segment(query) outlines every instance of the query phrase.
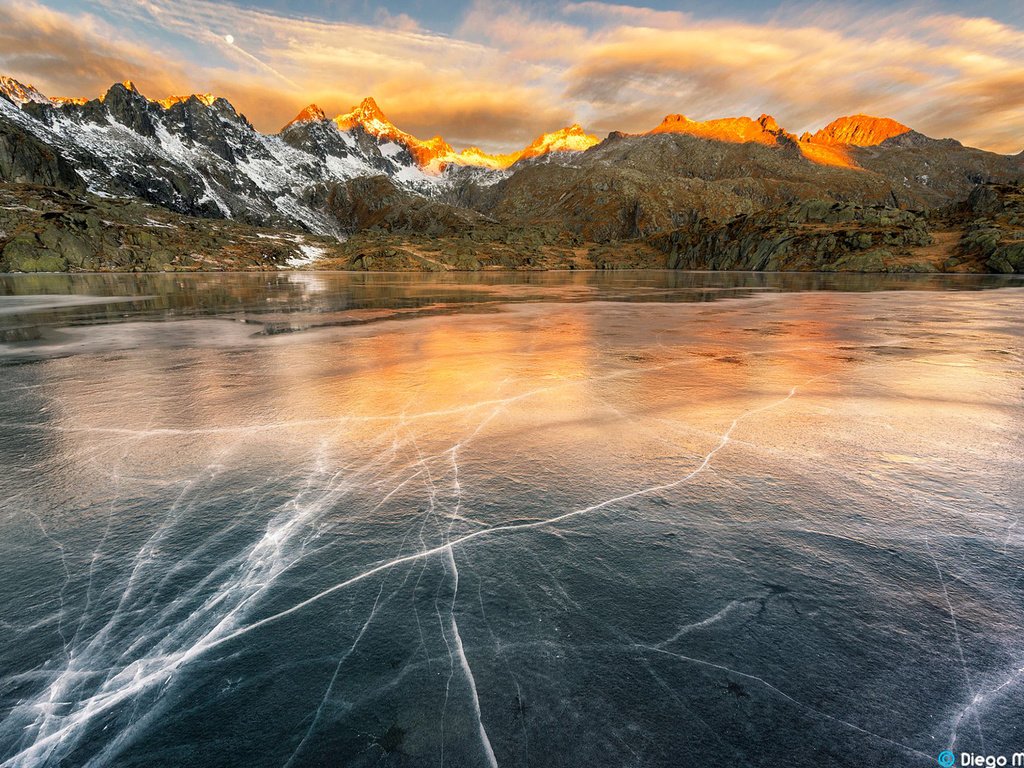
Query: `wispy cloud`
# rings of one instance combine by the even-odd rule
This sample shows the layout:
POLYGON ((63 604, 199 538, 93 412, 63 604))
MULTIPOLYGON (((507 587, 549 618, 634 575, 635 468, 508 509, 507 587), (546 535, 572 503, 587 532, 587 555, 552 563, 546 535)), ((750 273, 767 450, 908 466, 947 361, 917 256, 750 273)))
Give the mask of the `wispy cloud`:
POLYGON ((133 76, 143 78, 150 85, 161 90, 171 89, 188 77, 184 67, 137 42, 119 37, 117 31, 95 16, 87 14, 73 16, 55 11, 35 2, 7 2, 0 0, 0 65, 5 73, 35 81, 52 95, 97 95, 112 83, 133 76))
POLYGON ((671 111, 698 118, 770 112, 791 131, 815 128, 837 115, 863 112, 888 115, 931 135, 954 137, 996 151, 1021 151, 1024 141, 1024 31, 996 20, 912 10, 869 16, 818 3, 808 10, 779 12, 763 24, 735 18, 699 19, 687 14, 589 0, 548 7, 502 0, 479 0, 467 10, 451 36, 433 33, 409 16, 380 12, 373 23, 359 24, 293 17, 202 0, 86 0, 95 13, 61 13, 33 0, 0 0, 0 68, 58 94, 96 93, 114 80, 131 78, 155 97, 188 90, 213 91, 230 99, 261 128, 275 130, 312 100, 329 112, 340 112, 371 93, 399 125, 421 135, 440 133, 457 143, 477 143, 493 150, 522 144, 536 135, 579 119, 595 131, 649 129, 671 111))

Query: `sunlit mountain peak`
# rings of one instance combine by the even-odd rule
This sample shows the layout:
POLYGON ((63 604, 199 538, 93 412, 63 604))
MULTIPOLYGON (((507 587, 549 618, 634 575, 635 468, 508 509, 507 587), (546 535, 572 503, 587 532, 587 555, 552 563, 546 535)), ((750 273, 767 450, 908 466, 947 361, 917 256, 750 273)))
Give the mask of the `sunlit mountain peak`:
POLYGON ((165 109, 169 109, 176 104, 184 102, 193 97, 206 106, 212 106, 217 97, 208 93, 202 94, 176 95, 154 101, 152 102, 158 104, 165 109))
POLYGON ((345 114, 337 116, 334 120, 340 130, 348 130, 358 125, 364 128, 367 132, 379 137, 396 133, 408 136, 410 135, 398 130, 394 124, 388 119, 372 97, 367 97, 345 114))
POLYGON ((800 140, 824 144, 843 144, 857 146, 875 146, 891 138, 907 133, 911 130, 908 126, 888 118, 858 114, 838 118, 813 134, 804 134, 800 140))
POLYGON ((81 106, 88 103, 89 99, 84 97, 63 97, 58 96, 54 97, 49 97, 50 102, 57 106, 74 105, 81 106))
POLYGON ((0 93, 6 96, 16 104, 20 105, 31 102, 42 103, 47 103, 48 99, 37 89, 33 85, 24 84, 8 76, 0 75, 0 93))
POLYGON ((367 97, 349 112, 333 119, 340 131, 348 131, 358 126, 374 137, 394 142, 405 147, 419 167, 435 169, 444 157, 454 154, 454 150, 439 135, 427 140, 422 140, 398 128, 388 119, 372 97, 367 97))
POLYGON ((310 104, 301 111, 284 127, 286 128, 293 125, 312 122, 319 122, 327 119, 326 115, 322 109, 316 104, 310 104))
POLYGON ((549 133, 543 134, 535 140, 520 153, 520 158, 530 158, 554 152, 579 152, 584 151, 598 144, 601 140, 595 135, 587 133, 577 122, 572 125, 549 133))
POLYGON ((788 135, 771 115, 763 114, 756 120, 746 117, 735 117, 714 119, 706 121, 696 121, 680 114, 670 114, 648 134, 673 133, 692 135, 697 137, 732 143, 741 143, 754 142, 770 145, 776 145, 788 135))

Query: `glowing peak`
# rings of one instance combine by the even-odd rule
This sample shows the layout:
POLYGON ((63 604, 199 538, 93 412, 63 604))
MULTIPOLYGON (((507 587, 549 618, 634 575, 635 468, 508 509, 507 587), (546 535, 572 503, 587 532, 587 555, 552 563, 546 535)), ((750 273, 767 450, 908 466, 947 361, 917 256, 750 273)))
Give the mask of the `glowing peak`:
POLYGON ((15 103, 20 105, 31 102, 42 103, 48 103, 48 99, 39 91, 34 86, 24 84, 12 78, 0 75, 0 92, 6 95, 15 103))
POLYGON ((152 102, 159 105, 165 109, 169 109, 176 104, 188 101, 190 98, 194 98, 204 105, 209 107, 213 105, 217 98, 211 94, 208 93, 204 94, 178 95, 168 97, 163 99, 152 102))
POLYGON ((455 152, 442 137, 437 136, 425 141, 399 129, 386 117, 372 97, 368 97, 346 114, 337 116, 334 121, 339 131, 348 131, 359 125, 364 131, 380 140, 394 142, 404 147, 419 167, 439 173, 455 152))
POLYGON ((775 133, 781 133, 783 129, 780 127, 775 118, 767 114, 762 114, 757 121, 766 132, 775 133))
POLYGON ((370 134, 380 137, 390 137, 394 134, 408 135, 399 131, 386 117, 372 97, 367 97, 362 100, 359 105, 354 107, 347 114, 336 116, 335 121, 341 131, 348 130, 357 125, 361 126, 370 134))
POLYGON ((822 144, 844 144, 858 146, 875 146, 890 138, 901 135, 910 131, 909 127, 889 118, 882 118, 859 114, 838 118, 815 133, 802 140, 822 144))
POLYGON ((384 120, 388 119, 386 118, 373 97, 366 97, 360 102, 358 109, 361 114, 368 117, 384 120))
POLYGON ((74 105, 81 106, 89 102, 88 98, 81 97, 61 97, 50 97, 50 102, 59 107, 70 105, 74 105))
POLYGON ((724 142, 735 143, 753 142, 770 145, 776 145, 785 133, 772 116, 763 113, 757 120, 746 117, 713 119, 708 121, 694 121, 680 114, 670 114, 664 119, 661 124, 649 132, 650 134, 669 133, 680 133, 724 142))
POLYGON ((523 150, 520 154, 520 158, 527 158, 555 152, 579 152, 584 151, 599 143, 598 136, 587 134, 579 124, 576 123, 568 127, 549 133, 543 134, 523 150))
POLYGON ((327 119, 326 115, 318 105, 311 104, 306 107, 291 121, 284 127, 286 128, 292 125, 313 122, 319 122, 327 119))
POLYGON ((389 128, 394 128, 393 124, 387 118, 372 97, 366 97, 358 105, 353 107, 348 113, 334 118, 340 127, 344 126, 343 130, 351 127, 357 124, 361 125, 371 133, 389 128))

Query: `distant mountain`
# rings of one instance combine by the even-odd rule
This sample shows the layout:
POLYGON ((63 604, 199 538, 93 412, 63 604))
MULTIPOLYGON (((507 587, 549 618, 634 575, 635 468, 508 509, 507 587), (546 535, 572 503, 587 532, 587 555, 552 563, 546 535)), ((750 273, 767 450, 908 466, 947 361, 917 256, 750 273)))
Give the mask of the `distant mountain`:
POLYGON ((31 85, 24 85, 16 80, 7 76, 0 75, 0 94, 7 97, 13 104, 21 105, 32 102, 39 103, 49 103, 49 100, 44 95, 31 85))
POLYGON ((838 118, 813 134, 804 134, 800 140, 823 144, 843 144, 863 147, 868 146, 877 146, 890 139, 909 133, 912 129, 894 120, 863 115, 856 115, 838 118))
POLYGON ((839 118, 815 133, 796 137, 769 115, 698 121, 673 113, 646 134, 611 133, 603 142, 577 124, 542 135, 521 150, 495 155, 474 147, 456 150, 441 136, 423 140, 395 126, 371 97, 333 119, 312 104, 275 134, 262 134, 226 100, 210 94, 177 95, 158 100, 148 99, 129 81, 112 85, 99 99, 49 98, 31 86, 0 76, 0 181, 40 184, 107 197, 134 198, 186 215, 341 236, 367 228, 386 230, 460 231, 484 221, 507 227, 543 227, 545 232, 596 242, 646 237, 704 218, 714 220, 815 198, 926 209, 964 198, 977 183, 1017 181, 1024 175, 1024 155, 1004 156, 965 147, 950 139, 933 140, 891 119, 858 115, 839 118))
POLYGON ((53 102, 22 97, 37 91, 7 81, 2 90, 9 100, 0 100, 0 118, 34 136, 70 162, 93 193, 112 196, 137 197, 188 215, 231 218, 267 226, 299 226, 317 232, 338 231, 338 224, 321 211, 328 184, 355 177, 386 174, 408 189, 428 193, 442 180, 422 171, 407 153, 389 153, 384 141, 375 140, 358 127, 343 132, 333 127, 326 139, 314 130, 308 142, 296 141, 297 125, 292 125, 276 137, 259 133, 227 100, 206 95, 177 96, 157 102, 146 98, 130 82, 115 84, 98 100, 53 102))
POLYGON ((383 113, 372 98, 366 98, 349 112, 332 119, 339 131, 348 132, 358 127, 380 140, 393 143, 407 151, 418 166, 434 173, 439 173, 449 166, 472 166, 494 170, 507 169, 518 161, 537 158, 545 155, 582 152, 600 142, 596 136, 588 134, 577 124, 540 136, 522 150, 504 154, 489 154, 474 146, 458 152, 439 135, 424 141, 397 128, 383 113))
POLYGON ((747 117, 718 119, 707 121, 694 121, 681 114, 671 114, 666 117, 661 124, 650 131, 648 135, 667 133, 685 134, 702 138, 733 143, 755 142, 774 146, 789 139, 790 135, 781 129, 773 117, 763 113, 756 121, 747 117))

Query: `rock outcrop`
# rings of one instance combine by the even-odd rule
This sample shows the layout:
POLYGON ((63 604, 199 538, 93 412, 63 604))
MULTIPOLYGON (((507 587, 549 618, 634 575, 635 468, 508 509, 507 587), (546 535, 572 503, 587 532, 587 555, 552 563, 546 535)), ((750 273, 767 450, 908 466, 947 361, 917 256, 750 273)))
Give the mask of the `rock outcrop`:
POLYGON ((966 221, 956 255, 950 261, 949 266, 953 267, 964 261, 981 260, 988 271, 999 273, 1024 273, 1024 189, 1018 186, 1006 185, 986 185, 976 189, 962 205, 954 208, 954 215, 959 212, 966 221))
POLYGON ((651 243, 669 252, 670 268, 713 270, 895 272, 917 272, 938 271, 934 264, 912 258, 914 248, 932 244, 925 215, 882 205, 868 206, 850 203, 811 200, 787 207, 740 215, 724 223, 702 221, 694 226, 656 237, 651 243))
POLYGON ((23 130, 0 113, 0 181, 44 185, 72 191, 84 191, 85 185, 83 180, 57 148, 49 145, 23 130))

